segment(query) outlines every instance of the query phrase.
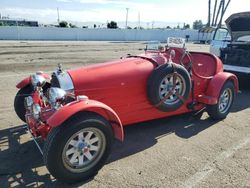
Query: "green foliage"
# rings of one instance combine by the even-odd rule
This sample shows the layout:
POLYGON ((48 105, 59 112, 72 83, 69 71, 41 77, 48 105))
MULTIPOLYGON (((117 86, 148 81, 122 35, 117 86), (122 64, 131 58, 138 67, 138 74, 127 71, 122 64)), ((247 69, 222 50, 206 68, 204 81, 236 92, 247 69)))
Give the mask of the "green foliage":
POLYGON ((62 21, 59 23, 59 27, 66 28, 68 27, 68 23, 66 21, 62 21))
POLYGON ((9 25, 3 22, 0 22, 0 26, 9 26, 9 25))
POLYGON ((116 22, 114 21, 110 21, 112 22, 107 23, 107 28, 112 29, 117 29, 118 27, 116 22))
POLYGON ((183 29, 190 29, 190 25, 188 24, 184 24, 183 29))
POLYGON ((134 29, 137 29, 141 30, 145 29, 141 26, 139 27, 134 27, 134 29))
POLYGON ((201 20, 197 20, 193 22, 193 29, 199 30, 200 29, 203 27, 203 24, 201 20))
POLYGON ((70 23, 69 22, 69 27, 72 28, 77 28, 77 26, 70 23))

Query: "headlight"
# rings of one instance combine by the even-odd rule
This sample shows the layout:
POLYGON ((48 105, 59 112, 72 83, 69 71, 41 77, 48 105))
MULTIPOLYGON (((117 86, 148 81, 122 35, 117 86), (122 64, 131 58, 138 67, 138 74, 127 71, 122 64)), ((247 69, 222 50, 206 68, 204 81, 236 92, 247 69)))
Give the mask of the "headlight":
POLYGON ((31 76, 31 82, 34 87, 43 87, 45 85, 46 81, 46 80, 43 76, 35 74, 31 76))
POLYGON ((32 112, 33 116, 35 119, 39 119, 41 111, 41 107, 37 104, 33 104, 32 107, 32 112))
POLYGON ((51 87, 55 87, 63 89, 63 90, 71 93, 74 92, 74 86, 71 78, 69 74, 70 73, 65 72, 59 73, 60 72, 55 72, 52 74, 51 83, 51 87))
POLYGON ((66 96, 66 92, 62 89, 53 87, 49 89, 48 92, 49 101, 53 103, 54 103, 64 100, 66 96))

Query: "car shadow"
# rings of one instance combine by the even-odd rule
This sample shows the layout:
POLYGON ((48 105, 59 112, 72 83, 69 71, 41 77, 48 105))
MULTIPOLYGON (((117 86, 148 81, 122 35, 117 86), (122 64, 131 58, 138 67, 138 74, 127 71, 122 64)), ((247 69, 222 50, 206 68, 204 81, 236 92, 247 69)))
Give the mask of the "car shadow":
POLYGON ((123 143, 115 142, 114 147, 112 154, 107 162, 109 163, 134 154, 142 151, 151 147, 156 144, 158 139, 169 135, 174 134, 183 139, 188 139, 198 134, 204 130, 217 123, 218 122, 210 118, 202 119, 198 119, 190 114, 184 114, 186 115, 181 115, 173 117, 167 118, 136 124, 136 126, 132 125, 125 128, 125 132, 126 138, 123 143))
POLYGON ((234 102, 234 104, 231 109, 231 112, 238 112, 246 109, 250 107, 250 99, 249 101, 250 93, 250 85, 248 84, 244 84, 243 86, 243 83, 240 87, 240 92, 238 93, 234 102))
MULTIPOLYGON (((44 165, 41 154, 39 152, 34 143, 31 139, 22 139, 22 137, 27 136, 25 129, 23 129, 24 125, 21 125, 16 127, 3 130, 0 131, 0 142, 1 146, 0 151, 0 159, 1 163, 0 168, 0 183, 1 187, 22 187, 26 186, 37 187, 45 187, 49 185, 63 187, 72 187, 57 181, 52 177, 49 174, 44 165), (29 140, 24 142, 22 144, 22 140, 29 140)), ((125 141, 122 143, 115 141, 112 152, 106 164, 116 161, 133 154, 140 152, 153 146, 157 143, 157 139, 164 137, 170 134, 175 134, 183 139, 187 139, 198 134, 200 132, 215 124, 217 122, 208 118, 203 120, 194 118, 190 115, 184 115, 151 121, 129 126, 125 128, 125 141)), ((85 184, 86 182, 75 185, 78 186, 85 184)))

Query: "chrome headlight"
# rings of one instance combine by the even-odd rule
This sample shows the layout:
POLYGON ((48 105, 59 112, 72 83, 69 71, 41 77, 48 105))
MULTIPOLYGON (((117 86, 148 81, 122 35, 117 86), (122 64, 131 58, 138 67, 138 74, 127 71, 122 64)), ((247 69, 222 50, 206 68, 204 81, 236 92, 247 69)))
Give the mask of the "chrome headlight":
POLYGON ((68 93, 73 93, 74 91, 74 87, 73 82, 69 74, 70 73, 64 72, 54 72, 52 75, 51 83, 51 87, 55 87, 63 89, 65 91, 70 92, 68 93))
POLYGON ((42 87, 46 84, 46 80, 43 76, 36 74, 35 74, 31 76, 31 82, 34 87, 42 87))
POLYGON ((52 87, 48 90, 48 97, 50 102, 54 103, 59 102, 65 99, 66 95, 66 93, 63 89, 52 87))
POLYGON ((32 107, 32 114, 35 119, 39 119, 41 111, 41 106, 40 108, 39 104, 33 104, 32 107))

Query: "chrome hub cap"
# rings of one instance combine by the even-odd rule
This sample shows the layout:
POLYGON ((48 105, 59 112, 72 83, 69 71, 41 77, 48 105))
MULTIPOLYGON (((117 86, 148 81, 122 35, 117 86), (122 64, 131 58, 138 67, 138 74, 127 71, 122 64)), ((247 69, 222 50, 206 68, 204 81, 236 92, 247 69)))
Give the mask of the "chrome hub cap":
POLYGON ((224 90, 219 99, 219 112, 222 113, 226 113, 229 109, 232 103, 232 90, 228 88, 224 90))
POLYGON ((182 96, 184 95, 186 87, 184 79, 181 75, 177 74, 175 76, 175 80, 174 78, 174 74, 169 74, 161 81, 159 89, 159 95, 161 100, 165 98, 164 103, 167 104, 171 105, 176 103, 180 100, 178 96, 176 95, 177 91, 179 95, 182 96))
POLYGON ((103 132, 96 128, 85 128, 72 135, 66 144, 63 150, 62 158, 63 160, 64 166, 69 170, 76 173, 83 172, 91 168, 92 167, 99 161, 103 154, 105 150, 106 144, 106 140, 104 135, 103 132))

